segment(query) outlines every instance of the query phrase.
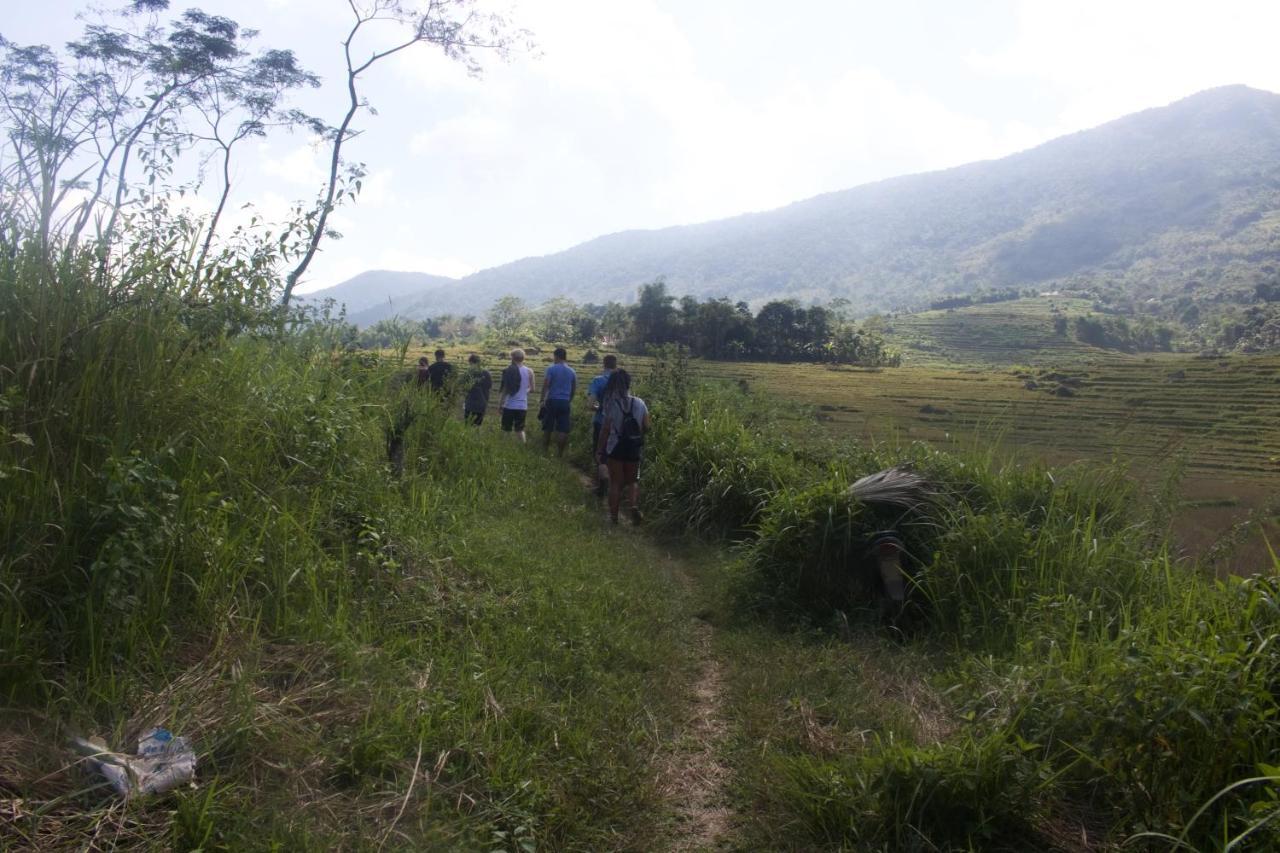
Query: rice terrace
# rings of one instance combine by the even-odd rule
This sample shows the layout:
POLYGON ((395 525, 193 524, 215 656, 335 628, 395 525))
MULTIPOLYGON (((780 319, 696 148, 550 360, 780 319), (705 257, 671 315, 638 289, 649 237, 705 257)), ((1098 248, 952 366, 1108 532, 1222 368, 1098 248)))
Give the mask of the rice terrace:
POLYGON ((1280 849, 1280 69, 1274 61, 1280 6, 1255 0, 1202 4, 870 4, 815 0, 784 11, 762 2, 395 0, 119 0, 119 6, 53 0, 13 6, 0 24, 0 851, 1063 851, 1271 851, 1280 849))
POLYGON ((1120 461, 1137 478, 1155 487, 1178 465, 1183 470, 1180 490, 1184 500, 1179 541, 1194 552, 1204 550, 1258 509, 1255 527, 1237 555, 1246 568, 1267 556, 1262 530, 1277 542, 1280 486, 1280 357, 1273 355, 1124 354, 1072 344, 1053 334, 1045 298, 1017 304, 908 315, 889 321, 891 339, 909 355, 904 367, 889 369, 796 365, 707 363, 703 369, 708 376, 738 379, 813 411, 797 417, 798 432, 807 432, 809 416, 816 417, 833 434, 894 441, 920 440, 965 446, 994 443, 1058 463, 1120 461))

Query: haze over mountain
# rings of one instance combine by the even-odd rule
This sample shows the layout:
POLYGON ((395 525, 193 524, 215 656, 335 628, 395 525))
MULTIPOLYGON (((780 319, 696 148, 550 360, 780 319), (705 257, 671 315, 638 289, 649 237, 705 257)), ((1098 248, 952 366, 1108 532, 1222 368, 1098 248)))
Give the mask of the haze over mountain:
POLYGON ((759 302, 778 297, 823 303, 838 295, 851 299, 860 312, 911 308, 937 297, 992 287, 1070 288, 1117 292, 1132 300, 1165 299, 1188 293, 1214 300, 1244 298, 1260 279, 1273 278, 1280 255, 1280 95, 1239 85, 1205 91, 1161 108, 1147 110, 999 160, 974 163, 944 171, 900 177, 814 197, 779 209, 695 225, 609 234, 552 255, 528 258, 453 280, 426 276, 416 285, 402 273, 369 272, 310 297, 346 299, 356 322, 368 323, 392 314, 420 318, 449 313, 481 314, 497 297, 515 293, 531 304, 562 295, 580 302, 631 301, 638 285, 664 275, 673 293, 759 302))

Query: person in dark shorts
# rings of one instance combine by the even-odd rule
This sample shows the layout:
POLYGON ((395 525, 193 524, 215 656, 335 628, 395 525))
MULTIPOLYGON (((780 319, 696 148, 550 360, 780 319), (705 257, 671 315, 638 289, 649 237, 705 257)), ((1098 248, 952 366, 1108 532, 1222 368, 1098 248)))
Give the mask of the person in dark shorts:
POLYGON ((478 427, 482 424, 488 404, 492 386, 492 378, 488 370, 480 365, 481 360, 478 354, 473 353, 468 357, 469 366, 467 377, 467 382, 469 390, 464 401, 464 421, 478 427))
POLYGON ((511 364, 503 370, 501 377, 499 403, 501 414, 501 427, 503 432, 514 433, 522 443, 526 440, 525 427, 528 405, 528 396, 532 389, 534 378, 532 370, 524 365, 525 353, 521 348, 511 350, 511 364))
MULTIPOLYGON (((605 388, 611 375, 617 368, 617 355, 609 354, 603 357, 603 372, 592 379, 588 388, 588 397, 594 411, 592 426, 592 449, 599 445, 599 437, 604 421, 605 388)), ((596 466, 596 495, 601 498, 607 493, 608 483, 608 470, 606 465, 601 464, 596 466)))
POLYGON ((540 406, 545 403, 545 415, 542 422, 544 437, 544 452, 549 449, 553 436, 557 446, 557 455, 563 457, 571 428, 571 402, 576 389, 576 372, 567 365, 567 352, 563 347, 553 350, 554 363, 546 370, 539 400, 540 406))
MULTIPOLYGON (((447 391, 451 390, 448 385, 455 367, 444 359, 446 354, 443 349, 437 349, 434 354, 435 362, 428 367, 426 371, 427 377, 431 391, 443 397, 447 391)), ((420 366, 422 361, 420 358, 420 366)))
POLYGON ((626 371, 619 368, 611 375, 605 391, 605 418, 596 450, 598 462, 608 465, 609 479, 608 505, 611 523, 617 524, 623 491, 627 490, 631 520, 638 525, 643 517, 639 508, 639 492, 638 481, 644 438, 650 427, 650 417, 645 401, 630 394, 631 380, 626 371))
POLYGON ((417 374, 416 379, 419 390, 430 383, 430 378, 429 359, 425 356, 421 356, 418 361, 417 374))

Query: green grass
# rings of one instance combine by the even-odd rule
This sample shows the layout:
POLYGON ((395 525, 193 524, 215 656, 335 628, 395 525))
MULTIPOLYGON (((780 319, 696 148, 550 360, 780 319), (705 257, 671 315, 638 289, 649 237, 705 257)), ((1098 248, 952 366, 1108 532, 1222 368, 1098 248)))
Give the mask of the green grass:
MULTIPOLYGON (((1179 355, 1135 356, 1097 351, 1087 360, 1072 360, 1054 367, 975 367, 906 365, 896 369, 866 370, 795 364, 696 362, 699 375, 745 383, 761 395, 795 405, 793 413, 777 422, 797 443, 818 444, 830 439, 906 443, 918 440, 953 449, 997 443, 1013 458, 1038 458, 1054 463, 1122 464, 1141 482, 1160 489, 1174 464, 1184 472, 1178 495, 1192 504, 1178 515, 1179 545, 1200 554, 1252 512, 1263 511, 1263 527, 1276 539, 1280 526, 1266 526, 1266 504, 1280 489, 1280 356, 1233 356, 1223 359, 1202 359, 1179 355), (1060 384, 1046 373, 1080 380, 1071 398, 1045 393, 1060 384), (1036 391, 1025 388, 1028 378, 1038 383, 1036 391)), ((1254 535, 1234 557, 1242 570, 1267 563, 1262 539, 1254 535)))
POLYGON ((81 849, 95 838, 126 849, 351 849, 646 849, 669 812, 654 784, 653 756, 668 736, 684 660, 685 601, 672 598, 666 554, 640 538, 606 531, 571 470, 500 439, 493 424, 476 431, 399 379, 405 365, 338 349, 327 325, 282 333, 265 314, 256 330, 230 334, 223 325, 196 323, 163 265, 131 267, 131 290, 112 292, 89 282, 74 256, 50 270, 28 247, 0 260, 0 476, 0 693, 0 790, 6 800, 0 842, 6 849, 81 849), (198 787, 122 806, 64 748, 68 734, 98 734, 120 749, 154 724, 193 738, 199 756, 198 787), (398 432, 404 440, 405 474, 391 476, 385 443, 398 432))
MULTIPOLYGON (((995 452, 945 452, 923 445, 874 448, 833 442, 815 459, 766 422, 738 421, 738 439, 718 441, 719 452, 753 454, 756 460, 717 459, 718 471, 745 472, 710 497, 717 505, 702 517, 739 516, 739 557, 709 582, 722 626, 720 645, 729 666, 735 734, 729 748, 742 844, 807 849, 1024 849, 1029 842, 1050 847, 1088 836, 1091 845, 1113 847, 1148 830, 1186 839, 1198 849, 1223 847, 1235 837, 1273 844, 1274 785, 1269 768, 1280 741, 1274 685, 1280 661, 1270 639, 1280 626, 1274 591, 1275 558, 1261 578, 1217 581, 1171 559, 1165 540, 1168 506, 1141 504, 1133 488, 1113 469, 1054 470, 1007 463, 995 452), (847 498, 844 487, 860 474, 907 460, 947 496, 907 545, 920 559, 914 580, 918 617, 885 625, 855 586, 825 583, 824 579, 856 571, 859 542, 883 522, 862 523, 868 509, 847 498), (787 471, 785 481, 759 507, 738 502, 758 468, 787 471)), ((759 411, 716 390, 690 394, 691 405, 654 441, 659 463, 645 482, 655 505, 707 499, 681 475, 699 458, 686 437, 729 411, 759 411)), ((699 531, 715 537, 726 527, 721 520, 699 531)))
MULTIPOLYGON (((1017 370, 1060 385, 1081 378, 1073 398, 1028 391, 1010 371, 926 367, 879 373, 790 366, 685 364, 674 352, 635 365, 655 417, 642 489, 656 528, 701 539, 691 595, 664 542, 607 529, 572 469, 498 437, 494 423, 476 431, 412 383, 400 358, 345 351, 326 322, 288 327, 253 295, 206 294, 163 257, 137 257, 120 280, 98 282, 88 256, 45 257, 18 245, 0 253, 0 692, 0 768, 6 848, 81 849, 94 843, 141 849, 652 849, 667 841, 677 811, 658 779, 687 708, 694 612, 710 619, 725 676, 723 756, 734 815, 731 844, 743 849, 1025 849, 1028 844, 1158 847, 1177 837, 1198 848, 1275 844, 1279 608, 1273 555, 1256 578, 1216 580, 1175 559, 1166 540, 1177 502, 1157 489, 1148 500, 1113 467, 1015 464, 982 438, 992 426, 1023 447, 1029 422, 995 415, 1022 393, 1051 441, 1079 441, 1082 458, 1130 454, 1201 424, 1244 466, 1275 431, 1272 400, 1259 392, 1273 364, 1264 358, 1209 362, 1123 357, 1017 370), (905 460, 938 485, 947 498, 905 533, 914 559, 915 618, 886 624, 845 576, 867 531, 887 523, 844 491, 857 476, 905 460), (67 734, 99 734, 120 747, 156 723, 193 738, 200 756, 199 787, 124 805, 106 794, 64 748, 67 734), (1171 391, 1147 395, 1177 409, 1117 431, 1105 446, 1089 420, 1164 373, 1171 391), (881 443, 850 441, 851 428, 815 429, 812 404, 860 417, 881 443), (403 449, 403 473, 393 474, 388 444, 403 449), (695 375, 748 380, 703 384, 695 375)), ((582 456, 586 411, 578 411, 574 453, 582 456)))
POLYGON ((1059 297, 1036 297, 1003 302, 896 315, 886 322, 886 337, 890 344, 900 349, 908 364, 953 365, 1031 363, 1039 365, 1055 365, 1067 360, 1096 354, 1097 350, 1076 340, 1070 322, 1065 336, 1054 329, 1054 319, 1059 315, 1070 320, 1090 313, 1093 305, 1087 300, 1059 297))

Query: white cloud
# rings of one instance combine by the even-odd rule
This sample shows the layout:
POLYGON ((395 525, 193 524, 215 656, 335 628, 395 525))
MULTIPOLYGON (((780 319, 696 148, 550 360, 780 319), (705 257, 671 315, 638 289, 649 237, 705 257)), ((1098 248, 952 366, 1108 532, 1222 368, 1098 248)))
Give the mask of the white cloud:
POLYGON ((1280 4, 1255 0, 1220 0, 1211 4, 1196 0, 1078 0, 1070 4, 1020 0, 1016 12, 1017 34, 1002 50, 969 56, 974 67, 993 74, 1035 80, 1066 100, 1054 130, 1068 132, 1096 125, 1134 111, 1161 105, 1213 86, 1241 83, 1274 91, 1280 90, 1280 64, 1275 63, 1275 34, 1280 31, 1280 4))
POLYGON ((515 147, 511 128, 508 122, 498 115, 472 112, 442 120, 429 129, 415 134, 411 139, 409 150, 416 155, 442 155, 492 158, 510 154, 515 147))
POLYGON ((275 149, 269 144, 264 144, 260 149, 263 153, 263 158, 260 162, 260 171, 265 176, 278 179, 292 185, 306 187, 311 193, 324 185, 327 179, 327 173, 324 161, 328 152, 320 146, 313 144, 297 145, 280 155, 270 156, 275 149))

